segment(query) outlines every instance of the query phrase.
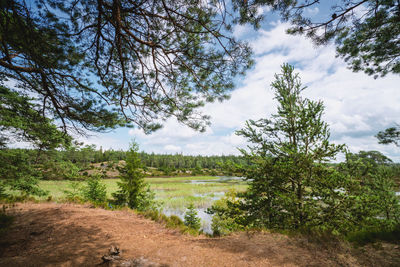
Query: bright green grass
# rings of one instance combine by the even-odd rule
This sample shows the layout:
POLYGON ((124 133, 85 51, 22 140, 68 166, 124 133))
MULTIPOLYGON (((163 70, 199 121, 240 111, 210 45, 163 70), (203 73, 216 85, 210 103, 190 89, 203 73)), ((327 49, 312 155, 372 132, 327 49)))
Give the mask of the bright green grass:
MULTIPOLYGON (((149 183, 151 188, 156 193, 156 199, 162 202, 164 209, 176 209, 183 210, 191 203, 198 208, 205 208, 210 206, 215 199, 215 197, 221 196, 222 192, 226 192, 230 190, 242 191, 246 190, 247 186, 246 182, 237 181, 223 182, 223 183, 216 181, 220 178, 209 176, 196 176, 194 177, 183 177, 161 178, 146 178, 145 180, 149 183), (193 181, 211 181, 204 184, 189 183, 186 181, 193 181), (211 182, 213 179, 216 182, 211 182)), ((64 191, 70 189, 69 187, 70 181, 41 181, 39 186, 43 189, 49 191, 49 195, 55 200, 62 200, 65 196, 64 191)), ((110 198, 112 193, 117 191, 118 187, 117 183, 120 179, 104 179, 103 182, 106 185, 108 197, 110 198)), ((84 182, 80 182, 83 187, 84 182)))

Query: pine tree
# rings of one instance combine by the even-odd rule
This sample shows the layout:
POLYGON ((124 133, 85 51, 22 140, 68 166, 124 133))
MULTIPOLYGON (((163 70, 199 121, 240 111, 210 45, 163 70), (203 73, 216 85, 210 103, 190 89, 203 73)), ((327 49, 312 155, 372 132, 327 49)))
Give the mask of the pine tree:
POLYGON ((184 217, 184 224, 189 227, 195 230, 199 230, 201 226, 201 219, 198 217, 197 216, 198 214, 193 204, 190 204, 188 207, 184 217))
POLYGON ((344 149, 344 145, 336 145, 329 142, 329 131, 328 126, 322 119, 324 108, 322 101, 311 101, 300 96, 304 89, 298 75, 294 73, 294 68, 286 63, 282 67, 282 74, 275 75, 275 80, 271 85, 275 92, 275 98, 278 102, 278 110, 270 119, 250 120, 246 122, 246 127, 236 133, 245 137, 253 144, 249 151, 241 150, 244 156, 252 161, 252 166, 247 172, 247 178, 250 184, 249 190, 245 195, 245 200, 242 204, 247 213, 248 225, 263 226, 271 228, 296 228, 320 226, 328 223, 333 227, 340 222, 340 212, 346 203, 347 196, 340 191, 346 184, 347 180, 334 169, 328 167, 325 163, 330 160, 334 159, 337 154, 344 149))
POLYGON ((126 155, 126 165, 122 168, 120 168, 120 176, 121 182, 117 182, 120 189, 116 193, 112 193, 117 205, 128 205, 131 209, 145 210, 154 207, 154 193, 150 189, 148 184, 144 180, 144 175, 142 171, 142 166, 138 151, 138 143, 132 142, 129 150, 126 155))
POLYGON ((90 201, 96 203, 103 203, 107 200, 107 196, 106 185, 102 183, 100 176, 99 175, 90 178, 86 181, 86 185, 81 189, 82 193, 83 196, 85 200, 90 201))
POLYGON ((304 35, 318 45, 325 45, 334 39, 337 50, 337 55, 343 58, 354 72, 362 71, 369 75, 374 75, 374 77, 383 76, 389 73, 400 75, 400 59, 399 55, 400 45, 399 41, 400 32, 399 13, 400 2, 396 0, 375 1, 371 0, 348 0, 324 1, 296 0, 277 1, 273 0, 251 0, 247 1, 239 0, 232 0, 234 8, 240 9, 240 19, 243 23, 249 20, 258 23, 264 16, 257 11, 265 5, 280 13, 283 20, 288 22, 293 26, 286 31, 291 34, 304 35), (316 16, 310 15, 309 9, 321 7, 321 12, 316 16))

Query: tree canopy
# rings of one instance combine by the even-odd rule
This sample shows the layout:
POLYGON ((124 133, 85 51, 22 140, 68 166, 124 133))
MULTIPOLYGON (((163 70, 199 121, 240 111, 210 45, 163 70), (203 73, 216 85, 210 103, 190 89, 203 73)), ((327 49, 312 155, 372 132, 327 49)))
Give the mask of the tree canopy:
POLYGON ((44 117, 61 122, 64 132, 74 129, 79 132, 86 130, 101 131, 121 125, 138 125, 148 132, 160 127, 160 121, 171 116, 197 130, 203 130, 209 118, 195 110, 206 103, 227 98, 229 90, 233 88, 233 77, 244 72, 251 64, 249 46, 234 39, 230 34, 232 17, 220 2, 214 1, 207 3, 200 1, 156 1, 152 0, 134 1, 114 0, 78 1, 42 0, 28 2, 13 0, 0 1, 0 82, 11 91, 31 96, 35 103, 35 109, 44 117))
POLYGON ((398 126, 396 127, 391 127, 379 132, 376 136, 380 144, 390 144, 392 143, 396 145, 396 146, 400 146, 400 127, 398 126))
POLYGON ((71 141, 69 137, 59 130, 56 127, 51 121, 43 116, 35 110, 35 105, 31 103, 29 98, 12 91, 6 87, 0 86, 0 148, 5 147, 7 143, 14 141, 10 139, 8 131, 13 131, 13 136, 16 141, 23 140, 31 142, 38 148, 45 148, 49 149, 58 147, 60 145, 66 145, 71 141))
POLYGON ((338 56, 342 57, 353 71, 363 71, 368 74, 377 77, 391 73, 400 74, 400 38, 400 2, 396 0, 349 0, 323 1, 328 3, 322 3, 318 0, 287 0, 283 1, 265 0, 251 0, 247 1, 235 0, 235 7, 240 10, 241 20, 245 21, 251 18, 256 21, 261 21, 262 15, 257 16, 257 8, 264 6, 269 6, 275 11, 280 13, 283 19, 290 22, 292 26, 287 33, 305 35, 319 45, 325 44, 332 40, 336 43, 338 56), (326 4, 330 6, 330 12, 315 16, 310 16, 310 8, 324 9, 326 4))

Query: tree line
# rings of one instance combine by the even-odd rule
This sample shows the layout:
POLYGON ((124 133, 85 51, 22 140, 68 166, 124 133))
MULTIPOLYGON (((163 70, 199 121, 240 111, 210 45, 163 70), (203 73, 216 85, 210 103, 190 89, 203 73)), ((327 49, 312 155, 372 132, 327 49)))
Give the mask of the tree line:
MULTIPOLYGON (((71 179, 80 177, 82 173, 88 170, 93 169, 95 164, 107 167, 112 167, 116 169, 120 163, 126 160, 128 151, 119 150, 108 150, 98 149, 93 145, 87 145, 77 144, 66 149, 60 150, 49 150, 41 151, 37 149, 16 149, 8 148, 0 150, 0 155, 2 171, 1 179, 10 179, 16 175, 18 169, 22 170, 27 167, 40 171, 44 179, 71 179), (16 168, 12 172, 11 168, 16 168)), ((171 175, 177 171, 193 171, 188 174, 212 174, 216 175, 217 173, 240 174, 249 162, 242 156, 229 155, 213 156, 197 156, 178 154, 163 154, 147 153, 142 151, 138 153, 141 162, 145 171, 159 170, 158 175, 171 175), (218 172, 211 172, 211 170, 218 170, 218 172)))

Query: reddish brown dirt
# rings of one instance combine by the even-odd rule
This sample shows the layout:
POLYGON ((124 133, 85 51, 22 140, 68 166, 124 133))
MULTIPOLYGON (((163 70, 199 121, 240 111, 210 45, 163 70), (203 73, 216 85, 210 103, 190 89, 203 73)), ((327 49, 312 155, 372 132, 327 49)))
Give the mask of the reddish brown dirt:
POLYGON ((167 229, 162 225, 141 217, 129 211, 113 211, 91 208, 87 206, 68 204, 42 203, 41 204, 25 203, 13 208, 8 212, 16 217, 12 226, 0 242, 0 266, 93 266, 101 263, 101 256, 107 253, 108 249, 111 245, 116 245, 121 249, 123 258, 136 258, 143 257, 153 262, 166 264, 170 266, 326 266, 400 266, 400 251, 397 246, 385 244, 379 248, 366 247, 354 249, 342 244, 321 246, 321 243, 314 243, 298 237, 292 238, 279 234, 263 233, 241 233, 221 238, 210 238, 203 236, 195 237, 181 234, 175 230, 167 229))

